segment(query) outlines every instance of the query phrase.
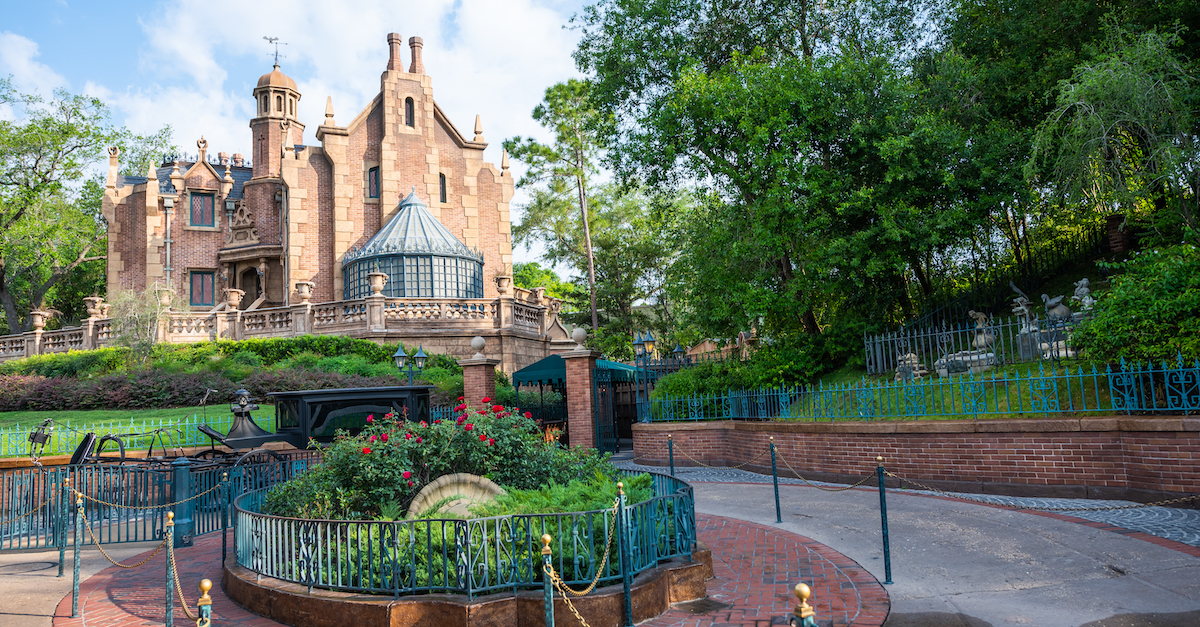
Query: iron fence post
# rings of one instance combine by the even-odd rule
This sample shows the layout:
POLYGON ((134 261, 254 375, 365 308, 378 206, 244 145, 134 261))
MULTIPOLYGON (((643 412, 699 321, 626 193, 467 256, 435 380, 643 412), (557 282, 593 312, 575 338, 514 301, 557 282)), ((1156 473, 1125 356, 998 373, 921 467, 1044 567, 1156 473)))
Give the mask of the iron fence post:
POLYGON ((622 482, 618 482, 618 518, 617 522, 618 534, 618 547, 623 589, 623 601, 624 623, 625 627, 633 627, 631 595, 631 557, 628 553, 628 543, 629 535, 628 522, 628 513, 626 507, 626 497, 622 482))
POLYGON ((876 459, 877 465, 876 470, 878 481, 881 515, 882 537, 884 557, 885 575, 885 579, 884 584, 892 584, 889 535, 888 529, 886 499, 885 478, 885 470, 883 466, 883 458, 878 455, 876 459))
POLYGON ((552 539, 549 534, 544 534, 541 538, 543 545, 541 552, 543 565, 543 573, 544 623, 546 627, 554 627, 553 586, 550 572, 552 568, 552 559, 550 545, 552 539))
POLYGON ((197 607, 199 618, 197 622, 198 627, 208 627, 211 623, 212 600, 208 593, 212 586, 211 580, 207 579, 202 579, 199 585, 199 589, 203 593, 197 602, 197 607))
POLYGON ((165 603, 165 627, 173 627, 173 599, 174 575, 171 567, 173 555, 174 527, 174 512, 168 511, 165 526, 165 543, 167 555, 165 572, 166 570, 165 603))
POLYGON ((64 571, 66 546, 67 524, 67 519, 69 515, 70 507, 70 497, 69 478, 64 478, 61 491, 60 500, 61 504, 59 508, 57 530, 59 535, 58 539, 59 559, 57 577, 64 577, 64 571))
POLYGON ((675 470, 673 452, 673 441, 672 434, 668 434, 668 441, 669 461, 670 473, 673 478, 675 475, 675 470))
POLYGON ((218 492, 218 497, 221 501, 221 519, 222 525, 221 529, 222 545, 222 568, 227 557, 227 537, 229 522, 229 495, 230 489, 228 472, 224 472, 222 476, 222 490, 218 492))
POLYGON ((174 535, 174 547, 184 547, 192 545, 193 527, 190 476, 190 470, 191 462, 185 457, 181 457, 172 462, 172 499, 175 503, 169 515, 174 517, 178 529, 174 535))
POLYGON ((777 523, 781 523, 781 508, 779 494, 779 488, 776 458, 776 449, 773 436, 770 436, 770 446, 774 492, 775 506, 777 518, 777 523))
POLYGON ((83 498, 79 495, 75 510, 74 527, 73 572, 72 599, 72 618, 78 617, 78 607, 80 583, 80 544, 81 540, 84 511, 83 498))

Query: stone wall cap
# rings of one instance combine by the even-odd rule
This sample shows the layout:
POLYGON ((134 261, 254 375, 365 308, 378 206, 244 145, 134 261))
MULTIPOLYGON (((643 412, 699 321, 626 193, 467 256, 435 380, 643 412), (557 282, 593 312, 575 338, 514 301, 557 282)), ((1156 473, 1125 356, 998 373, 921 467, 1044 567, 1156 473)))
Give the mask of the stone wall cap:
POLYGON ((457 360, 458 365, 463 367, 489 365, 495 366, 501 363, 501 360, 497 359, 483 358, 472 358, 468 359, 457 360))

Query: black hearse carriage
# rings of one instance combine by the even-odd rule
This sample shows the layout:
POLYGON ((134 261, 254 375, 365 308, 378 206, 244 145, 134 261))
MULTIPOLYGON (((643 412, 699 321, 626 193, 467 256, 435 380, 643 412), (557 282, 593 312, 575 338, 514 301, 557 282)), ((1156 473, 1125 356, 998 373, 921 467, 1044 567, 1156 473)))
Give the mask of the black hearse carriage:
POLYGON ((338 389, 277 392, 269 393, 276 405, 276 431, 272 440, 287 442, 300 449, 307 448, 310 438, 325 445, 333 440, 338 429, 353 435, 364 429, 369 415, 381 418, 388 413, 394 413, 397 417, 406 416, 411 422, 430 421, 429 403, 431 386, 395 386, 391 387, 338 389))

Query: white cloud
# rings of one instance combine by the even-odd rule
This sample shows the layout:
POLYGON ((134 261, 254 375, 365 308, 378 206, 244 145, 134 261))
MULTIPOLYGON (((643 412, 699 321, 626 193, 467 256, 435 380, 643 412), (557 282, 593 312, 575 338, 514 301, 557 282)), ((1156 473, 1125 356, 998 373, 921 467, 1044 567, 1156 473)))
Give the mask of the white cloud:
POLYGON ((10 31, 0 32, 0 77, 12 76, 13 85, 18 90, 25 93, 35 93, 48 98, 55 89, 68 85, 66 79, 46 65, 34 60, 40 55, 38 43, 10 31))

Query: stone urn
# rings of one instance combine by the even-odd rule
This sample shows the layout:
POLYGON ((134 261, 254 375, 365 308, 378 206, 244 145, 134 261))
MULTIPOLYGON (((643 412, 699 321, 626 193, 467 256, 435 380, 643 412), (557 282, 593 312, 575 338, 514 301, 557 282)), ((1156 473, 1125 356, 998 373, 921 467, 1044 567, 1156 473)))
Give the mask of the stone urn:
POLYGON ((373 272, 368 275, 369 285, 372 292, 372 296, 382 296, 382 292, 387 282, 388 278, 385 273, 377 272, 373 272))
POLYGON ((45 326, 51 314, 49 312, 38 310, 30 311, 30 317, 32 328, 35 330, 42 330, 45 326))
POLYGON ((505 296, 509 294, 513 281, 512 276, 497 276, 496 279, 497 290, 500 295, 505 296))
POLYGON ((89 319, 96 319, 103 316, 104 312, 103 301, 103 297, 95 296, 83 298, 89 319))
POLYGON ((544 287, 537 287, 532 289, 533 295, 533 300, 535 304, 540 306, 544 305, 546 288, 544 287))
POLYGON ((298 296, 300 299, 301 304, 308 304, 312 296, 313 290, 315 287, 315 283, 308 281, 300 281, 295 284, 295 288, 298 296))
POLYGON ((157 289, 160 305, 164 307, 169 307, 171 303, 172 292, 169 288, 161 287, 157 289))
POLYGON ((223 290, 228 310, 235 310, 239 308, 245 293, 243 290, 235 288, 226 288, 223 290))

